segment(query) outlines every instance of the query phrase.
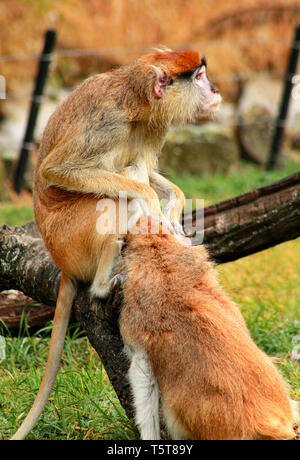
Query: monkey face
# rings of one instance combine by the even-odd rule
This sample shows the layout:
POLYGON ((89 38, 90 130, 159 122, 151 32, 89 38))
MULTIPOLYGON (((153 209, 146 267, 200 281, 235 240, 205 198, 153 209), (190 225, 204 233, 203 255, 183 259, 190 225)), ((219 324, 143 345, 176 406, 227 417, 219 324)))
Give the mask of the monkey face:
POLYGON ((191 78, 191 84, 196 86, 198 93, 195 94, 195 97, 199 99, 199 112, 204 112, 213 113, 219 108, 221 101, 221 97, 218 88, 209 81, 206 74, 206 63, 205 63, 195 70, 191 78))
POLYGON ((220 94, 218 88, 209 81, 206 74, 206 66, 202 65, 188 75, 181 75, 174 78, 170 78, 164 94, 160 101, 161 106, 164 110, 164 113, 169 113, 171 124, 182 124, 188 122, 194 122, 202 118, 210 118, 218 109, 222 99, 220 94))
POLYGON ((218 88, 208 80, 206 72, 207 63, 203 56, 200 61, 198 53, 191 51, 169 51, 165 52, 159 52, 146 57, 156 74, 154 88, 155 107, 174 124, 180 124, 188 122, 194 122, 199 119, 209 117, 217 111, 221 102, 221 97, 218 88))

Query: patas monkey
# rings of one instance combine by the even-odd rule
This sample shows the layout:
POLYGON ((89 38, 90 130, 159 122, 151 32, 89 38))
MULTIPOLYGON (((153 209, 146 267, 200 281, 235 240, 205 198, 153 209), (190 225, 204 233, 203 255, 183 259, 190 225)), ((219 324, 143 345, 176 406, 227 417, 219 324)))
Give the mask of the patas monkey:
MULTIPOLYGON (((143 214, 156 216, 167 225, 169 220, 174 233, 181 235, 179 220, 184 203, 184 196, 181 190, 157 172, 157 156, 161 149, 169 126, 173 123, 191 122, 203 116, 211 114, 218 108, 221 98, 216 87, 209 82, 206 75, 206 61, 193 51, 165 51, 155 52, 140 58, 133 65, 89 78, 61 103, 50 118, 43 135, 35 175, 34 200, 35 218, 45 243, 55 263, 63 271, 54 320, 48 361, 42 383, 34 405, 13 439, 23 439, 33 427, 49 397, 58 369, 71 309, 76 290, 77 281, 90 283, 92 295, 100 297, 107 295, 113 281, 112 272, 120 251, 120 234, 97 231, 97 220, 99 215, 97 204, 100 198, 112 198, 118 204, 119 192, 126 192, 129 200, 139 199, 143 214), (164 212, 167 216, 167 222, 161 212, 159 199, 168 200, 164 212)), ((116 218, 107 210, 108 220, 116 218)))
POLYGON ((290 401, 287 388, 272 360, 256 346, 251 337, 238 307, 227 297, 217 280, 214 268, 203 246, 195 247, 181 245, 172 234, 127 234, 122 269, 126 275, 123 285, 124 302, 120 318, 120 329, 130 361, 129 379, 133 393, 137 424, 143 440, 160 440, 159 400, 160 396, 166 425, 172 439, 211 440, 243 440, 276 439, 281 440, 294 438, 293 424, 297 417, 295 401, 290 401))

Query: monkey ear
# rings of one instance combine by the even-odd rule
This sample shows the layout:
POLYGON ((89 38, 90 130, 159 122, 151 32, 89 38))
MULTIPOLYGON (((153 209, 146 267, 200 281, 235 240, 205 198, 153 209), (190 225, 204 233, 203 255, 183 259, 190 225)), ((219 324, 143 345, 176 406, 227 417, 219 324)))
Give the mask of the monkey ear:
POLYGON ((155 67, 156 74, 156 78, 154 84, 154 93, 156 97, 160 99, 164 96, 166 89, 170 82, 170 78, 166 70, 164 69, 159 68, 155 67))

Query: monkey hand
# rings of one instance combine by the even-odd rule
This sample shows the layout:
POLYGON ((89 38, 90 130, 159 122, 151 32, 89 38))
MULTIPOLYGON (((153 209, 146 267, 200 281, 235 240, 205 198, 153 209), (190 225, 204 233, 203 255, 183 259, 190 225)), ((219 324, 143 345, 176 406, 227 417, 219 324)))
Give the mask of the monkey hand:
POLYGON ((172 221, 171 223, 173 230, 174 235, 184 244, 187 245, 191 245, 191 242, 190 238, 186 237, 182 225, 177 221, 172 221))
POLYGON ((162 232, 165 234, 175 234, 174 229, 169 219, 166 218, 163 214, 157 215, 149 214, 149 218, 157 223, 157 225, 153 225, 153 228, 150 229, 154 232, 152 233, 158 233, 160 225, 162 228, 162 232))
POLYGON ((191 245, 191 243, 190 239, 185 236, 182 226, 176 221, 171 222, 166 216, 162 215, 158 216, 154 215, 150 215, 149 217, 163 227, 162 228, 163 233, 168 233, 172 234, 183 244, 187 245, 191 245))
POLYGON ((182 236, 185 236, 182 225, 177 221, 171 221, 171 224, 174 230, 174 234, 182 236))
POLYGON ((110 281, 110 287, 111 289, 117 286, 118 285, 122 285, 125 279, 125 273, 117 273, 117 274, 113 276, 113 277, 110 281))

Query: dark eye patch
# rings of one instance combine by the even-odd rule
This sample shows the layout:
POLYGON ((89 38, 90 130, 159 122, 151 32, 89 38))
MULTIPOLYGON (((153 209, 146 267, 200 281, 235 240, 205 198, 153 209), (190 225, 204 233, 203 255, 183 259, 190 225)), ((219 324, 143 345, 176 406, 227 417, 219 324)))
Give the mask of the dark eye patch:
POLYGON ((194 71, 185 71, 187 72, 183 72, 177 75, 177 79, 178 78, 182 79, 189 78, 193 75, 194 71))
POLYGON ((189 78, 199 69, 203 66, 207 67, 207 62, 205 57, 204 55, 201 59, 200 64, 200 66, 199 66, 193 70, 183 72, 177 75, 177 78, 189 78))

